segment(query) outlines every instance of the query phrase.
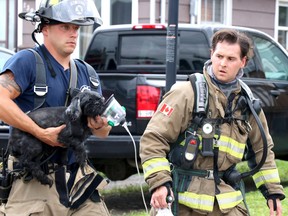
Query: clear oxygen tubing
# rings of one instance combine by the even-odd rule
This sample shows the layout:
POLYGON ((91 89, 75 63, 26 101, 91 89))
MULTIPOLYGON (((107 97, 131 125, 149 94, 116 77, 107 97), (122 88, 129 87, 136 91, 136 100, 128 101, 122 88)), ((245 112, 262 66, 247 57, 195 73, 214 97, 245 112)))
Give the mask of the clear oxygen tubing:
MULTIPOLYGON (((135 141, 128 128, 126 120, 123 124, 121 124, 125 129, 131 138, 132 142, 133 142, 134 152, 134 156, 136 168, 138 176, 141 177, 141 175, 139 169, 137 158, 138 158, 137 155, 137 150, 136 146, 135 141)), ((146 213, 149 214, 147 206, 145 199, 145 198, 142 185, 143 184, 139 183, 141 191, 142 199, 145 209, 146 213)))

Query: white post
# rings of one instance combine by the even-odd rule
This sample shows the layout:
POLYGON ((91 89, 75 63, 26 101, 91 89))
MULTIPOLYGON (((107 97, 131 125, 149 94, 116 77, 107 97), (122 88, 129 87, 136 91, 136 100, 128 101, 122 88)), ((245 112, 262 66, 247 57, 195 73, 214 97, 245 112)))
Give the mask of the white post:
POLYGON ((155 23, 155 0, 150 0, 150 23, 155 23))
POLYGON ((166 0, 161 0, 161 13, 160 17, 161 15, 160 19, 160 23, 166 23, 166 0))
POLYGON ((224 16, 224 24, 228 25, 232 25, 232 2, 233 4, 232 0, 226 0, 226 4, 224 4, 224 11, 225 9, 224 16))
POLYGON ((139 12, 139 7, 138 0, 132 0, 132 12, 131 23, 134 24, 138 24, 139 20, 138 22, 139 17, 139 13, 138 10, 139 12))
POLYGON ((110 4, 110 0, 102 0, 101 3, 101 17, 103 21, 103 26, 107 26, 110 25, 110 18, 111 10, 110 12, 111 7, 110 4))

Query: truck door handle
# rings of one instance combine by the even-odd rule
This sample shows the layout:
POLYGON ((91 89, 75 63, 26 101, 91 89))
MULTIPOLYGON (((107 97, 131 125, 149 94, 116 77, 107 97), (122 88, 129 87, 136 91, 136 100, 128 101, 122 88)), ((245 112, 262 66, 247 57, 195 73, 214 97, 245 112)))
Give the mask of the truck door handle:
POLYGON ((285 90, 281 90, 280 89, 276 90, 270 90, 271 95, 276 96, 276 97, 285 92, 285 90))

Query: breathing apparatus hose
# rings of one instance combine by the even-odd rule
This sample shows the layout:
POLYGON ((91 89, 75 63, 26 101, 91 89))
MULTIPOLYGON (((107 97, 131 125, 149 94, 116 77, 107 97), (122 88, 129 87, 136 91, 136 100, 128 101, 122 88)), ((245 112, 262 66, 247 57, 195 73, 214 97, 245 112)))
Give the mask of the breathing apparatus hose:
POLYGON ((258 164, 256 165, 247 172, 240 173, 236 170, 233 168, 234 169, 230 171, 225 174, 224 175, 228 184, 234 185, 240 183, 241 185, 241 180, 249 176, 251 176, 258 172, 264 164, 266 160, 267 156, 268 149, 267 138, 265 134, 263 126, 261 122, 257 113, 254 108, 251 100, 248 95, 245 95, 246 102, 246 106, 248 103, 249 108, 251 111, 255 119, 261 134, 262 139, 263 143, 263 152, 262 157, 258 164))
POLYGON ((259 171, 264 164, 266 160, 268 151, 268 147, 267 138, 265 134, 263 126, 260 120, 258 115, 255 110, 249 97, 247 97, 247 102, 250 109, 255 119, 260 131, 263 143, 263 152, 262 157, 258 164, 253 168, 250 171, 242 173, 241 174, 240 178, 242 179, 253 175, 259 171))

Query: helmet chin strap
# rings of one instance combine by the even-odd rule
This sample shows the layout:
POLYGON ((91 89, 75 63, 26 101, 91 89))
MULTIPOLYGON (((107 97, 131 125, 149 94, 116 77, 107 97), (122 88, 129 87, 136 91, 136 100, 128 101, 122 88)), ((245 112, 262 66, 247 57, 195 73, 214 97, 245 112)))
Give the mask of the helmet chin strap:
POLYGON ((34 42, 40 46, 39 42, 36 40, 35 33, 39 33, 39 27, 41 25, 38 25, 38 26, 31 34, 31 36, 34 42))

